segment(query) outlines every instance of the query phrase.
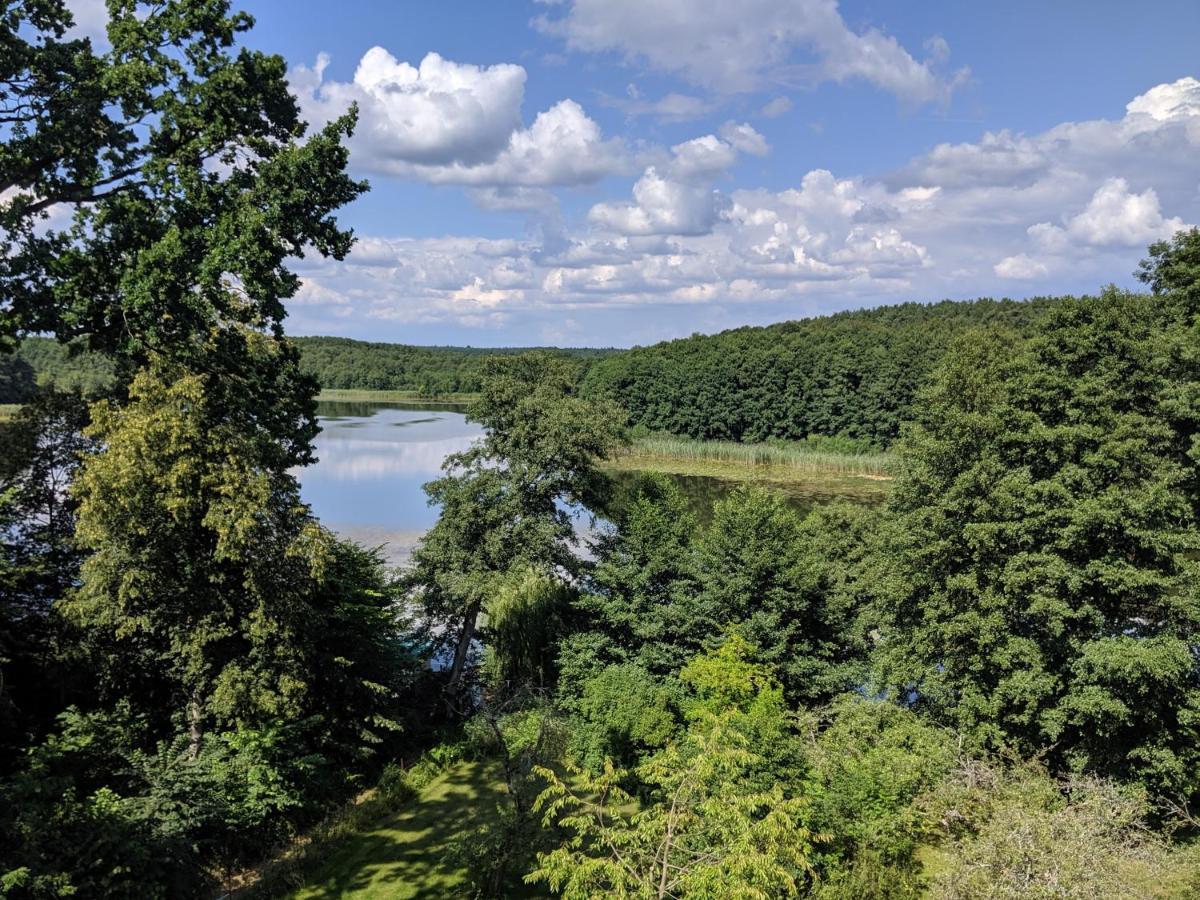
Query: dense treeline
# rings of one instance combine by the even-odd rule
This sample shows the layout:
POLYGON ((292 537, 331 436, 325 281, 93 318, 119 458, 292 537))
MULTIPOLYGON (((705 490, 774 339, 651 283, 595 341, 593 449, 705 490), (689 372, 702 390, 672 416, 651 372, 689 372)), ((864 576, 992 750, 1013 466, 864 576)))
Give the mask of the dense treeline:
POLYGON ((90 396, 95 396, 111 388, 116 376, 112 359, 93 352, 72 352, 72 348, 49 338, 30 337, 21 342, 16 352, 0 359, 0 403, 23 403, 34 397, 40 388, 49 388, 90 396))
MULTIPOLYGON (((1024 335, 1058 298, 1044 298, 1021 302, 988 300, 901 305, 683 339, 631 350, 551 349, 574 362, 584 395, 611 399, 627 411, 629 424, 696 438, 757 442, 771 439, 800 440, 813 436, 848 438, 866 445, 887 446, 897 437, 901 423, 909 418, 916 393, 957 336, 973 328, 1005 328, 1024 335)), ((486 361, 491 357, 527 353, 523 348, 423 347, 327 337, 295 337, 303 372, 328 389, 403 390, 429 397, 478 392, 486 361)), ((0 402, 18 402, 38 383, 92 392, 112 382, 112 364, 97 355, 73 353, 47 338, 28 338, 9 364, 9 376, 0 375, 0 402)))
MULTIPOLYGON (((529 351, 523 348, 423 347, 390 343, 378 343, 331 337, 297 337, 291 339, 299 349, 301 370, 327 389, 411 391, 427 397, 479 392, 485 362, 491 356, 520 354, 529 351)), ((40 384, 92 395, 111 386, 115 377, 112 361, 96 353, 77 352, 47 337, 26 337, 15 353, 0 361, 0 403, 19 403, 32 396, 40 384)), ((593 361, 619 351, 595 349, 553 349, 549 351, 575 361, 581 374, 593 361)))
MULTIPOLYGON (((529 351, 525 348, 421 347, 399 344, 368 342, 335 337, 299 337, 294 339, 300 350, 302 370, 316 378, 324 389, 396 390, 415 391, 424 396, 434 397, 455 393, 474 393, 479 392, 486 359, 493 356, 516 355, 529 351)), ((619 351, 592 349, 552 349, 551 352, 576 360, 582 368, 594 360, 619 351)))
POLYGON ((761 327, 744 327, 709 336, 703 335, 637 348, 596 362, 585 376, 584 393, 614 400, 628 412, 631 425, 698 438, 755 442, 774 438, 798 440, 817 435, 865 439, 883 447, 891 443, 910 414, 916 394, 958 335, 975 328, 1007 328, 1024 335, 1059 299, 1041 298, 1027 301, 989 300, 927 304, 911 303, 761 327))

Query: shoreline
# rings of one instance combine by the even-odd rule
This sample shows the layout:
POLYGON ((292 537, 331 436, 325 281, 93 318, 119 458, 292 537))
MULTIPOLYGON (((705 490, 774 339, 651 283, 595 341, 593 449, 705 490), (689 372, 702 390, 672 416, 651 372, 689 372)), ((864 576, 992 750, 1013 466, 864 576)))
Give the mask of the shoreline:
POLYGON ((390 390, 322 389, 316 397, 318 402, 400 402, 418 405, 467 405, 479 396, 475 393, 457 392, 434 396, 422 396, 418 391, 390 390))
POLYGON ((601 463, 602 469, 621 472, 645 471, 671 475, 705 477, 728 481, 789 487, 804 486, 826 492, 874 495, 883 498, 890 491, 894 477, 892 473, 893 458, 887 454, 842 454, 794 447, 767 445, 741 445, 730 442, 710 441, 677 441, 670 439, 651 438, 637 440, 601 463))

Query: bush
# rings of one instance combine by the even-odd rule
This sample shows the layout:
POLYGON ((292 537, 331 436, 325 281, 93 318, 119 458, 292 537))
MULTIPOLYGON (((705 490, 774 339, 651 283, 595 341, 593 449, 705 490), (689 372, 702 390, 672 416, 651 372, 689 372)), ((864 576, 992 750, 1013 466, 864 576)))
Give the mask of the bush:
POLYGON ((928 832, 928 813, 916 802, 952 770, 955 762, 953 735, 923 721, 905 707, 851 695, 838 700, 828 711, 829 722, 816 738, 808 754, 810 769, 806 793, 811 800, 811 828, 829 837, 819 848, 823 882, 820 897, 917 897, 921 879, 915 855, 920 837, 928 832))
POLYGON ((1125 900, 1129 898, 1195 897, 1200 866, 1196 856, 1174 848, 1144 825, 1150 811, 1144 792, 1098 778, 1075 779, 1058 783, 1030 763, 1009 771, 974 762, 965 766, 929 797, 927 807, 948 838, 946 865, 933 881, 931 896, 945 900, 1032 900, 1039 898, 1078 898, 1082 900, 1125 900))

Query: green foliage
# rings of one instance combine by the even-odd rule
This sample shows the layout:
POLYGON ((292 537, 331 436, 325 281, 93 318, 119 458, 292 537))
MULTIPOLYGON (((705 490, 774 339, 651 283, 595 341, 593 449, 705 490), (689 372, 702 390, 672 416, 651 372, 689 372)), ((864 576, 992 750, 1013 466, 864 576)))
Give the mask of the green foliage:
MULTIPOLYGON (((533 352, 533 348, 423 347, 400 344, 366 342, 345 338, 323 337, 297 337, 296 343, 300 351, 303 370, 317 380, 324 389, 398 390, 416 391, 423 396, 434 398, 457 393, 478 393, 482 387, 489 358, 493 356, 510 356, 533 352)), ((591 349, 550 349, 551 354, 570 360, 580 374, 595 360, 620 351, 591 349)))
POLYGON ((599 771, 606 758, 616 760, 622 765, 632 765, 646 753, 663 748, 679 727, 679 719, 675 709, 678 700, 677 693, 633 662, 605 666, 583 682, 578 697, 567 697, 564 705, 573 712, 571 749, 574 757, 591 771, 599 771))
POLYGON ((758 659, 778 672, 790 701, 810 702, 821 701, 861 683, 866 646, 854 627, 859 604, 856 592, 869 531, 876 518, 871 511, 844 505, 825 507, 802 522, 781 496, 756 488, 740 488, 715 505, 712 521, 699 544, 699 563, 703 587, 698 596, 711 634, 717 634, 725 625, 736 624, 761 653, 758 659))
POLYGON ((1024 755, 1049 750, 1055 760, 1078 769, 1141 779, 1158 791, 1179 795, 1199 792, 1200 669, 1192 651, 1200 621, 1197 513, 1197 357, 1193 351, 1174 353, 1176 326, 1153 299, 1110 290, 1100 298, 1063 302, 1047 316, 1026 345, 1005 337, 977 337, 953 351, 923 403, 904 452, 905 470, 892 498, 897 517, 892 550, 899 576, 883 599, 883 665, 897 691, 916 689, 918 704, 986 746, 1011 746, 1024 755))
POLYGON ((93 446, 81 433, 87 422, 86 405, 68 394, 40 393, 11 421, 0 423, 0 774, 9 771, 17 762, 14 752, 46 727, 59 709, 45 685, 57 682, 60 692, 67 686, 64 668, 56 659, 57 627, 51 615, 52 605, 77 582, 81 556, 73 541, 76 505, 66 492, 79 462, 79 456, 93 446))
POLYGON ((920 868, 915 856, 918 845, 932 832, 928 812, 917 802, 948 775, 957 761, 954 735, 920 720, 915 714, 893 704, 850 695, 838 700, 827 712, 828 722, 816 735, 807 754, 808 774, 804 793, 811 803, 809 826, 828 835, 819 855, 822 898, 879 897, 915 897, 920 895, 920 868))
POLYGON ((697 597, 700 585, 694 549, 697 524, 685 497, 668 479, 648 476, 625 509, 614 511, 617 527, 601 533, 595 545, 597 561, 591 572, 588 587, 579 598, 580 633, 565 644, 560 662, 567 691, 608 663, 634 663, 655 678, 664 678, 678 671, 703 645, 704 634, 697 597))
POLYGON ((0 354, 0 403, 7 405, 21 404, 32 398, 36 392, 36 383, 34 369, 27 361, 12 354, 0 354))
POLYGON ((545 354, 490 358, 483 390, 467 414, 486 429, 484 438, 466 451, 449 456, 443 464, 445 475, 425 486, 430 501, 441 507, 440 517, 416 550, 408 579, 431 621, 445 623, 457 646, 448 684, 454 689, 463 673, 480 612, 511 572, 527 567, 570 574, 580 569, 569 505, 594 505, 604 483, 596 464, 620 441, 619 414, 610 404, 579 399, 575 394, 572 366, 562 359, 545 354))
POLYGON ((913 412, 916 395, 956 336, 972 328, 1004 326, 1025 332, 1059 300, 1043 298, 1024 302, 980 300, 969 303, 906 304, 756 328, 741 328, 710 336, 697 336, 644 347, 599 360, 588 370, 583 389, 586 394, 612 398, 628 412, 630 424, 700 439, 758 443, 773 438, 801 441, 811 436, 839 436, 877 447, 890 445, 913 412))
POLYGON ((1144 795, 1092 777, 1058 785, 1032 765, 1008 771, 973 764, 946 781, 928 800, 931 816, 944 824, 950 841, 945 851, 945 864, 931 885, 930 896, 944 900, 1003 900, 1021 898, 1067 898, 1115 900, 1193 896, 1200 870, 1194 854, 1173 848, 1145 826, 1150 811, 1144 795))
POLYGON ((287 82, 285 60, 246 48, 242 37, 254 24, 250 16, 230 12, 228 0, 174 0, 156 5, 122 0, 109 8, 108 51, 98 54, 88 40, 63 37, 70 18, 59 0, 32 0, 8 6, 0 21, 0 40, 5 48, 0 78, 14 86, 10 127, 0 148, 0 189, 8 198, 0 208, 0 291, 6 300, 0 334, 52 332, 61 340, 82 335, 90 347, 141 363, 154 351, 184 357, 219 322, 277 329, 286 312, 281 301, 299 289, 299 279, 284 266, 285 260, 309 248, 341 259, 350 247, 351 235, 339 229, 333 212, 366 189, 346 176, 347 149, 341 143, 353 126, 353 112, 308 137, 287 82), (67 229, 46 232, 39 224, 53 204, 71 208, 75 216, 67 229))
POLYGON ((517 708, 510 713, 486 706, 474 719, 478 733, 491 735, 485 746, 500 762, 504 776, 505 796, 494 817, 465 832, 447 850, 446 858, 450 864, 468 871, 472 897, 507 897, 512 872, 525 872, 533 862, 534 854, 545 842, 546 835, 540 831, 533 807, 544 783, 542 771, 561 762, 565 738, 562 721, 549 706, 535 702, 512 703, 517 708))
MULTIPOLYGON (((79 345, 65 345, 53 339, 33 336, 25 338, 12 356, 8 358, 15 367, 27 373, 22 379, 25 395, 14 397, 10 402, 23 402, 31 396, 34 388, 38 386, 95 397, 111 390, 116 380, 115 366, 110 358, 98 353, 82 351, 79 345)), ((0 397, 5 389, 0 386, 0 397)))
POLYGON ((488 680, 495 685, 506 685, 509 690, 528 688, 547 689, 555 683, 557 676, 555 661, 557 645, 564 631, 564 617, 568 612, 573 596, 570 588, 552 576, 534 569, 515 569, 506 575, 484 604, 486 623, 482 636, 487 648, 485 670, 488 680))
POLYGON ((761 761, 742 730, 731 722, 732 711, 715 715, 706 711, 699 714, 685 735, 640 765, 635 773, 650 791, 640 809, 620 785, 629 774, 608 764, 598 776, 577 771, 578 790, 571 787, 551 770, 540 770, 549 785, 537 802, 548 824, 555 822, 573 835, 561 847, 538 856, 538 864, 526 880, 544 883, 564 898, 617 897, 757 898, 799 896, 810 875, 814 836, 804 825, 805 803, 789 795, 777 784, 761 790, 753 776, 761 761))

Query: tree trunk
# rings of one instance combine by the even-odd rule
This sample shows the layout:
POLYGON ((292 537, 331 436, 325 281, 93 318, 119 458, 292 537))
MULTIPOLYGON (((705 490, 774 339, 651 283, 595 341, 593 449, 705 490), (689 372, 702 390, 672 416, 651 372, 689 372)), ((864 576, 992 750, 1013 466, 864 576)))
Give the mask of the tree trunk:
POLYGON ((195 760, 199 754, 202 735, 201 721, 202 713, 200 693, 196 690, 192 695, 187 707, 189 744, 186 756, 191 760, 195 760))
POLYGON ((448 682, 445 689, 446 704, 448 713, 452 716, 456 713, 456 692, 462 677, 470 647, 475 635, 481 606, 480 602, 476 601, 471 604, 464 615, 461 630, 457 644, 448 682))

